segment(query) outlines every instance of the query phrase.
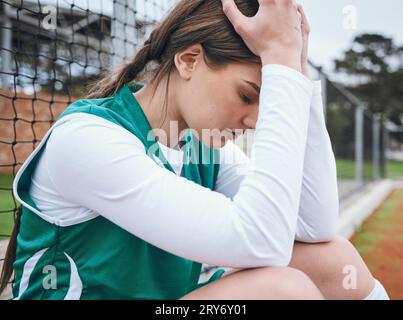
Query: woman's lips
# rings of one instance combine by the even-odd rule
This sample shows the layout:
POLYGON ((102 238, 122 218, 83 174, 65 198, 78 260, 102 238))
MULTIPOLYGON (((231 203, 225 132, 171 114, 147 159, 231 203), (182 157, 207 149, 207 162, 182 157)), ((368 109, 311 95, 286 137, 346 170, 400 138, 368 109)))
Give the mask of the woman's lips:
POLYGON ((226 132, 230 133, 233 140, 234 139, 235 139, 237 135, 235 131, 227 128, 228 129, 223 130, 226 132))

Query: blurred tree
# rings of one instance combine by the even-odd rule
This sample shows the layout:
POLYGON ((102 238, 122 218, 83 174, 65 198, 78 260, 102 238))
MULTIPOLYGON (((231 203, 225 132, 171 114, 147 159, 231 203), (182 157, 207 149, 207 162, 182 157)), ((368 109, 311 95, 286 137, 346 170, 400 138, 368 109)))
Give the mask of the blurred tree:
POLYGON ((403 46, 398 46, 394 44, 392 39, 379 34, 363 34, 356 37, 353 41, 350 49, 346 50, 342 58, 334 60, 334 72, 347 75, 354 80, 351 84, 343 85, 349 90, 366 103, 369 110, 374 113, 381 113, 386 118, 398 125, 403 125, 403 46))

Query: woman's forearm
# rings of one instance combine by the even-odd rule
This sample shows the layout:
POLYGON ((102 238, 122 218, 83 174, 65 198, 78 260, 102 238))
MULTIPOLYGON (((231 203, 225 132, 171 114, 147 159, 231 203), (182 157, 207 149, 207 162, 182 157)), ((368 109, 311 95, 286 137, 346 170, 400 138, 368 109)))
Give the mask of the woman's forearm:
POLYGON ((336 234, 338 216, 339 212, 339 203, 336 166, 335 158, 325 121, 321 91, 321 81, 314 81, 315 88, 312 98, 309 122, 308 136, 306 145, 304 165, 304 175, 303 179, 298 221, 296 232, 296 240, 306 242, 317 242, 330 240, 334 238, 336 234))

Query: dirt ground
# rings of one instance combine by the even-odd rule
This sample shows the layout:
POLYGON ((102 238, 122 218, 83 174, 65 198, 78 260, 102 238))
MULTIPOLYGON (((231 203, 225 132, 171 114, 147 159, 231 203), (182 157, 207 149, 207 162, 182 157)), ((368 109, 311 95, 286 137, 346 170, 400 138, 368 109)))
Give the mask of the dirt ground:
POLYGON ((362 256, 364 260, 373 274, 385 287, 391 299, 403 300, 403 189, 397 189, 392 192, 385 201, 364 223, 354 236, 350 239, 362 256))

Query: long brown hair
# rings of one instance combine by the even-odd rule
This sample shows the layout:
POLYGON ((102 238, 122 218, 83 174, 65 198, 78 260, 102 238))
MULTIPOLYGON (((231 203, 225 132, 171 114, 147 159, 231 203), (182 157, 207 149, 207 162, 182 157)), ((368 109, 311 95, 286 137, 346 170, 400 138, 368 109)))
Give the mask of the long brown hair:
POLYGON ((0 283, 0 294, 5 290, 8 285, 10 280, 13 273, 13 264, 15 260, 16 256, 16 244, 17 236, 19 231, 21 214, 22 212, 22 207, 21 204, 18 208, 14 218, 14 226, 9 242, 6 252, 5 258, 3 262, 3 266, 1 274, 0 283))
MULTIPOLYGON (((221 0, 181 0, 167 16, 153 31, 143 46, 130 60, 108 73, 92 87, 86 98, 102 98, 114 95, 117 91, 130 81, 137 80, 138 76, 144 71, 148 63, 154 62, 157 66, 151 81, 159 81, 165 76, 170 74, 174 67, 174 57, 177 52, 198 43, 202 45, 208 63, 218 66, 231 62, 247 62, 260 63, 260 59, 251 52, 236 32, 222 10, 221 0)), ((256 14, 259 7, 257 0, 236 0, 239 10, 248 17, 256 14)))
MULTIPOLYGON (((106 73, 104 77, 91 88, 86 98, 103 98, 113 95, 128 82, 141 80, 141 76, 146 76, 150 83, 154 83, 156 88, 163 78, 167 77, 166 82, 164 108, 166 104, 171 73, 174 69, 174 57, 176 53, 195 44, 199 44, 203 47, 206 64, 212 67, 218 67, 232 62, 249 63, 261 63, 260 58, 253 54, 247 47, 224 14, 220 0, 181 0, 153 31, 140 49, 131 60, 119 66, 110 73, 106 73)), ((236 0, 239 9, 245 16, 253 16, 257 13, 259 6, 257 0, 236 0)))
MULTIPOLYGON (((195 44, 201 44, 204 50, 205 61, 210 66, 222 66, 231 62, 250 63, 261 63, 260 58, 253 54, 247 47, 224 14, 222 8, 221 0, 181 0, 153 31, 142 47, 138 50, 130 61, 124 63, 111 72, 107 72, 99 81, 94 84, 85 98, 90 99, 107 97, 112 96, 127 83, 137 80, 147 72, 151 82, 157 84, 167 75, 166 96, 168 93, 169 77, 174 68, 174 57, 176 53, 195 44), (151 69, 147 67, 148 63, 153 64, 151 69)), ((21 206, 17 213, 15 224, 9 243, 0 279, 0 293, 5 289, 12 275, 14 262, 16 254, 16 240, 19 230, 21 211, 21 206)), ((257 0, 235 0, 240 11, 247 16, 254 16, 257 12, 259 6, 257 0)))

